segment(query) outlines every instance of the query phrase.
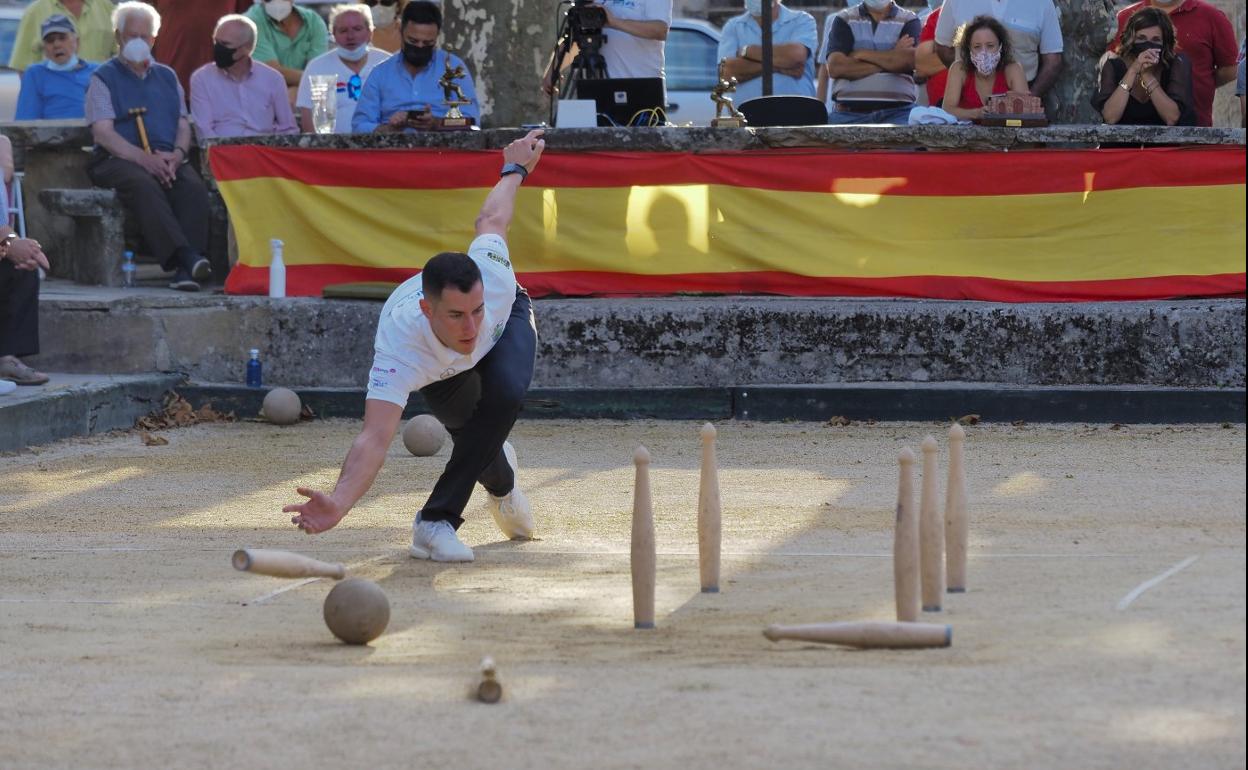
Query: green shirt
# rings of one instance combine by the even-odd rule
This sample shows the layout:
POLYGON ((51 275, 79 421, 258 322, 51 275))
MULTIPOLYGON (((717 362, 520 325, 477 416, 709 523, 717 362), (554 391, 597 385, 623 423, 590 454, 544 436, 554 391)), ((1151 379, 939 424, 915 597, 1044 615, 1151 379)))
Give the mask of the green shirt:
POLYGON ((293 40, 267 15, 261 3, 250 8, 246 15, 256 23, 258 31, 256 46, 251 58, 261 62, 277 61, 283 67, 299 70, 305 69, 308 61, 328 51, 328 30, 324 21, 315 11, 297 6, 292 11, 299 14, 304 23, 293 40))
POLYGON ((101 63, 113 57, 116 48, 111 16, 115 6, 108 0, 85 0, 81 17, 76 17, 58 0, 34 0, 23 13, 13 46, 8 66, 14 69, 23 70, 44 59, 40 29, 42 22, 52 15, 61 14, 71 19, 76 27, 79 41, 78 54, 80 59, 91 62, 101 63))

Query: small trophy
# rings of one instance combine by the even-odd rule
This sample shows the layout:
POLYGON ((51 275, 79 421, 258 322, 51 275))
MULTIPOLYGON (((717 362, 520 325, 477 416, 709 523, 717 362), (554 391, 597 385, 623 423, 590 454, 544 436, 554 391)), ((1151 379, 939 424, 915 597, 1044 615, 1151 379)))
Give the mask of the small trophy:
POLYGON ((435 127, 440 130, 469 130, 473 128, 473 118, 463 115, 459 107, 471 104, 472 100, 467 98, 457 80, 466 76, 466 71, 462 65, 452 68, 451 59, 448 52, 445 61, 445 70, 439 81, 439 85, 444 91, 444 105, 448 108, 445 116, 436 120, 435 127))
POLYGON ((711 127, 722 128, 740 128, 747 123, 746 118, 735 108, 732 98, 727 95, 735 92, 738 82, 735 77, 726 77, 725 73, 726 59, 720 61, 718 68, 718 75, 719 83, 711 91, 710 98, 716 103, 716 116, 711 122, 711 127), (725 117, 720 117, 725 110, 729 114, 725 117))

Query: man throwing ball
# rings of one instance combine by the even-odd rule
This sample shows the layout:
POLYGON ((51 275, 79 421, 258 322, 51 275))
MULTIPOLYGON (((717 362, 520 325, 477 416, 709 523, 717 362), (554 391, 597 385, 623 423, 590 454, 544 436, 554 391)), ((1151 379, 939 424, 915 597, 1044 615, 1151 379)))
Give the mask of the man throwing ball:
POLYGON ((533 523, 529 502, 515 483, 516 455, 508 439, 535 369, 536 333, 530 298, 517 283, 505 238, 513 214, 516 192, 527 175, 535 168, 545 146, 541 131, 534 131, 504 148, 501 178, 488 195, 476 220, 476 236, 467 253, 445 252, 430 258, 421 273, 400 285, 385 303, 379 320, 362 430, 352 444, 332 494, 298 487, 306 502, 282 508, 300 529, 312 535, 333 528, 369 489, 381 468, 411 391, 419 390, 434 416, 446 427, 453 441, 452 455, 413 525, 412 557, 444 562, 472 562, 474 553, 456 535, 475 482, 486 488, 493 517, 504 535, 516 540, 532 537, 533 523))

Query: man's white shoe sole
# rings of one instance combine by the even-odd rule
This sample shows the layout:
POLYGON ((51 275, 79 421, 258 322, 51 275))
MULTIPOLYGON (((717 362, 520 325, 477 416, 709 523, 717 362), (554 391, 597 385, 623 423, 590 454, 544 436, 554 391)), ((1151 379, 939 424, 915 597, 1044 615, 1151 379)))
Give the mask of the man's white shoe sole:
POLYGON ((464 558, 440 558, 428 550, 413 543, 409 548, 409 553, 412 558, 435 561, 441 563, 468 563, 475 561, 475 555, 471 554, 464 558))

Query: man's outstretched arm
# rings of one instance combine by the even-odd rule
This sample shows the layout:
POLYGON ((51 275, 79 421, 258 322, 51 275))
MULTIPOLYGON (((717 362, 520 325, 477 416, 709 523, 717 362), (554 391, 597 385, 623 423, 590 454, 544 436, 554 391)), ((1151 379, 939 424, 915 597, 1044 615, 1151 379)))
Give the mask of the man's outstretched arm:
POLYGON ((502 177, 488 195, 476 220, 476 235, 495 234, 505 238, 513 215, 516 192, 525 176, 534 170, 545 146, 542 129, 529 132, 526 136, 511 143, 503 150, 504 165, 515 163, 525 169, 524 173, 513 173, 502 177))

